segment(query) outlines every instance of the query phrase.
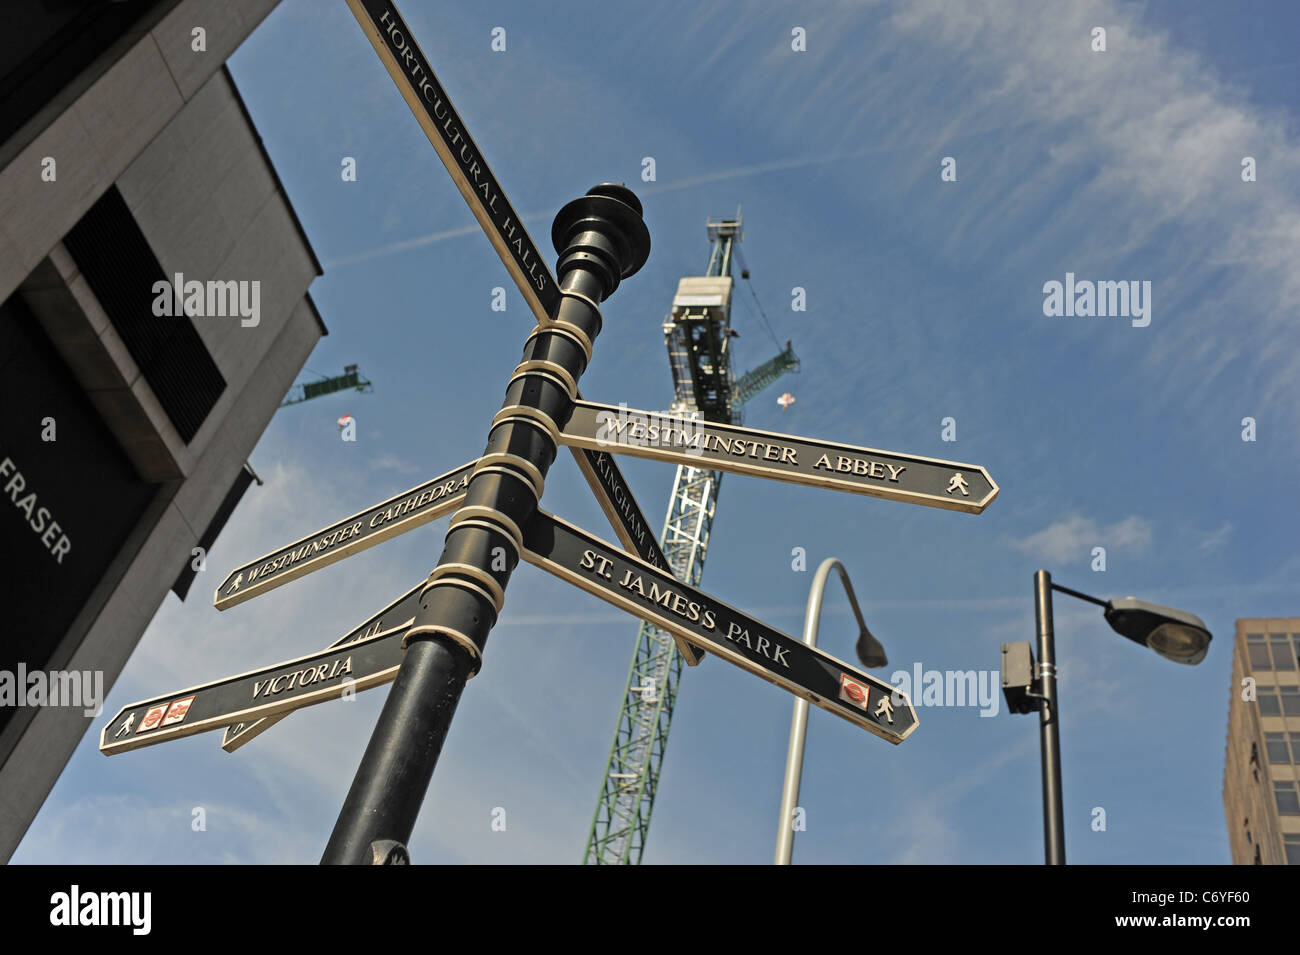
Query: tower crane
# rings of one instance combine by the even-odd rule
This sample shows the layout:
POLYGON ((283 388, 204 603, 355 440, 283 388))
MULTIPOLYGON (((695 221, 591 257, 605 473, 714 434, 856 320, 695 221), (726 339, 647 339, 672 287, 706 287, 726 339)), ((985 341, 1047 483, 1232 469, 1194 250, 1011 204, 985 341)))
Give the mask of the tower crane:
MULTIPOLYGON (((640 864, 662 766, 684 661, 669 633, 642 621, 624 692, 614 737, 584 854, 584 864, 640 864)), ((739 209, 734 219, 705 220, 711 248, 706 275, 681 278, 663 329, 674 385, 673 413, 719 422, 741 424, 741 405, 800 364, 789 341, 776 356, 736 380, 731 368, 731 344, 738 335, 731 327, 732 265, 743 231, 739 209)), ((722 473, 683 465, 677 468, 660 545, 673 572, 682 581, 697 587, 704 568, 722 473)))
POLYGON ((356 364, 345 366, 344 373, 338 376, 324 377, 317 380, 298 383, 292 387, 282 403, 281 408, 313 399, 328 394, 351 389, 361 393, 367 393, 373 390, 373 384, 362 376, 356 364))

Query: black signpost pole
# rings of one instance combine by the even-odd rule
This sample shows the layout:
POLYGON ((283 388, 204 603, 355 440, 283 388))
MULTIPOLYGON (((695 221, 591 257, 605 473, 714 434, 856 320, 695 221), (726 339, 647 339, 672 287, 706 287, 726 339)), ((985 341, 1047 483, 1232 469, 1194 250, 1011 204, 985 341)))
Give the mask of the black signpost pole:
POLYGON ((391 845, 408 841, 465 683, 480 668, 482 648, 504 602, 504 589, 523 549, 522 531, 537 509, 546 473, 556 456, 560 425, 567 420, 602 321, 598 305, 645 263, 651 245, 638 198, 624 186, 605 183, 566 205, 557 216, 552 229, 561 299, 553 322, 536 329, 526 342, 523 360, 510 380, 503 406, 493 420, 485 452, 475 467, 461 507, 453 514, 442 555, 424 588, 415 620, 408 632, 404 658, 322 858, 322 864, 370 864, 403 857, 391 845))

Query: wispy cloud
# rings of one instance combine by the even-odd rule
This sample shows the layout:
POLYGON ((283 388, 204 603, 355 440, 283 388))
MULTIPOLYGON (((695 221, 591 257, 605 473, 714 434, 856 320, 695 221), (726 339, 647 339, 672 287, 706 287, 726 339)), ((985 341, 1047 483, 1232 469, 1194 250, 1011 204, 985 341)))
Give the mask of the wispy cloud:
MULTIPOLYGON (((460 227, 438 231, 386 244, 376 248, 333 259, 322 264, 325 269, 335 269, 377 259, 390 255, 426 247, 450 239, 481 234, 481 227, 476 223, 460 227)), ((541 214, 534 213, 523 217, 525 223, 537 223, 545 217, 541 214)))
POLYGON ((1101 525, 1092 519, 1076 514, 1024 537, 1010 540, 1011 545, 1022 552, 1041 559, 1060 564, 1086 557, 1093 547, 1100 546, 1112 550, 1142 553, 1151 542, 1151 525, 1138 516, 1131 516, 1108 526, 1101 525))
MULTIPOLYGON (((1036 225, 1025 220, 1040 204, 1013 205, 990 197, 955 224, 954 233, 983 228, 997 205, 1012 215, 1006 222, 1020 232, 1019 257, 1024 263, 1054 246, 1086 261, 1109 262, 1118 270, 1140 253, 1159 288, 1163 326, 1146 359, 1156 388, 1171 399, 1208 398, 1236 359, 1261 372, 1261 400, 1300 430, 1295 410, 1300 372, 1300 327, 1293 321, 1300 295, 1300 153, 1285 116, 1250 105, 1241 91, 1222 81, 1200 56, 1174 48, 1165 34, 1140 20, 1139 10, 1104 0, 1086 0, 1060 8, 1025 1, 985 0, 962 4, 960 15, 942 0, 924 0, 899 8, 891 22, 910 41, 947 50, 971 83, 982 87, 984 109, 994 114, 1009 110, 1051 132, 1052 146, 1043 157, 1026 150, 1009 159, 1022 183, 1011 199, 1028 199, 1068 175, 1074 187, 1051 189, 1054 215, 1036 225), (1227 310, 1234 315, 1232 334, 1208 336, 1205 330, 1227 310), (1241 160, 1249 154, 1264 170, 1256 183, 1241 181, 1241 160), (1088 41, 1094 25, 1108 29, 1108 52, 1094 54, 1088 41), (1123 207, 1123 218, 1108 216, 1107 210, 1123 207), (1107 228, 1078 228, 1091 221, 1107 228)), ((965 124, 954 116, 949 132, 960 136, 965 124)))
POLYGON ((1224 521, 1220 527, 1209 535, 1197 546, 1202 553, 1208 553, 1218 551, 1226 545, 1237 527, 1232 521, 1224 521))
POLYGON ((961 831, 966 824, 961 815, 961 805, 973 792, 998 779, 1007 765, 1028 755, 1038 744, 1037 739, 1023 734, 1016 741, 998 748, 991 756, 965 768, 938 786, 924 791, 918 798, 910 802, 904 819, 892 830, 899 835, 891 847, 891 864, 949 864, 961 861, 961 831))
POLYGON ((1138 5, 1086 0, 1060 7, 1023 0, 919 0, 900 5, 844 3, 819 8, 804 18, 813 42, 806 63, 784 45, 768 43, 756 65, 736 52, 752 53, 753 42, 736 23, 717 42, 730 45, 741 76, 723 92, 728 109, 743 110, 760 101, 772 115, 805 115, 806 122, 772 125, 773 150, 808 144, 810 122, 821 121, 814 142, 829 152, 849 152, 888 131, 894 161, 833 175, 847 205, 866 215, 899 196, 907 212, 890 224, 902 240, 930 253, 930 274, 951 270, 996 277, 991 286, 1009 291, 1014 310, 1028 317, 1041 309, 1041 284, 1070 270, 1095 269, 1101 277, 1150 279, 1156 311, 1148 335, 1135 330, 1100 344, 1113 357, 1139 365, 1153 403, 1160 402, 1196 413, 1222 406, 1223 389, 1251 380, 1250 401, 1300 437, 1300 270, 1300 149, 1289 116, 1252 103, 1243 88, 1220 78, 1203 56, 1177 48, 1138 5), (960 179, 945 193, 936 193, 940 156, 956 156, 960 179), (1101 24, 1109 31, 1107 53, 1091 52, 1091 29, 1101 24), (1242 182, 1242 157, 1256 158, 1258 182, 1242 182), (1231 314, 1230 332, 1219 326, 1231 314))
POLYGON ((400 458, 396 455, 389 453, 379 456, 369 461, 368 465, 371 470, 392 471, 403 475, 416 473, 421 470, 412 460, 400 458))
MULTIPOLYGON (((768 173, 792 170, 841 162, 893 147, 874 147, 852 151, 811 155, 740 165, 731 168, 651 185, 639 184, 638 193, 642 197, 665 194, 768 173)), ((482 228, 476 223, 465 226, 437 231, 386 244, 372 249, 355 253, 325 262, 323 268, 330 269, 371 261, 391 255, 423 248, 448 240, 481 234, 482 228)), ((554 210, 529 213, 521 216, 523 222, 534 226, 548 224, 554 217, 554 210)))

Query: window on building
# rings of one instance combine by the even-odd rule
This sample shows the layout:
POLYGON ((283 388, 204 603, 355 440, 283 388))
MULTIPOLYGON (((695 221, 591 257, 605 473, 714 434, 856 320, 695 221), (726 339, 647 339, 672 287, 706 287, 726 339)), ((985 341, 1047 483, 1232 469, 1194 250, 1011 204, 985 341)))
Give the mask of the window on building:
POLYGON ((1257 691, 1257 701, 1259 708, 1260 716, 1281 716, 1281 710, 1277 689, 1272 687, 1259 687, 1257 691))
POLYGON ((1286 780, 1274 782, 1275 800, 1280 815, 1300 815, 1300 793, 1297 793, 1295 781, 1286 780))
POLYGON ((1300 686, 1283 686, 1278 689, 1282 713, 1289 716, 1300 716, 1300 686))
POLYGON ((227 385, 192 318, 185 316, 158 316, 153 307, 155 283, 169 279, 117 186, 110 186, 64 237, 64 244, 149 387, 184 442, 191 442, 227 385))
POLYGON ((1285 764, 1290 762, 1290 747, 1287 734, 1280 732, 1267 732, 1265 737, 1267 757, 1270 764, 1285 764))
POLYGON ((1284 835, 1284 845, 1286 861, 1287 865, 1300 865, 1300 833, 1289 833, 1284 835))
POLYGON ((1297 666, 1296 656, 1292 649, 1288 635, 1282 634, 1275 634, 1270 637, 1269 642, 1272 650, 1273 668, 1277 670, 1295 670, 1297 666))
POLYGON ((1265 670, 1272 669, 1272 667, 1265 635, 1261 633, 1247 634, 1247 652, 1250 665, 1253 670, 1265 670))
POLYGON ((1257 844, 1255 847, 1253 865, 1260 865, 1262 864, 1260 847, 1257 844))

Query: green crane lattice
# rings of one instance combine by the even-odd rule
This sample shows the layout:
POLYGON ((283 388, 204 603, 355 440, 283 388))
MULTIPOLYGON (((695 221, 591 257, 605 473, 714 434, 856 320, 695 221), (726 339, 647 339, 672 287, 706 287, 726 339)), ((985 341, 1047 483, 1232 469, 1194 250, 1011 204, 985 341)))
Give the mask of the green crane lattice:
MULTIPOLYGON (((643 853, 684 662, 669 633, 642 621, 625 687, 614 738, 584 855, 584 864, 640 864, 643 853)), ((740 405, 799 364, 788 342, 780 354, 734 382, 730 364, 730 296, 733 243, 742 239, 739 213, 735 219, 707 221, 711 250, 707 277, 683 279, 664 330, 675 387, 673 411, 717 421, 738 422, 740 405)), ((674 575, 688 584, 698 587, 704 566, 722 473, 679 465, 676 474, 660 544, 674 575)))
POLYGON ((373 384, 362 376, 357 365, 347 365, 343 375, 323 378, 294 385, 286 396, 280 408, 310 400, 328 394, 351 389, 364 394, 373 390, 373 384))

